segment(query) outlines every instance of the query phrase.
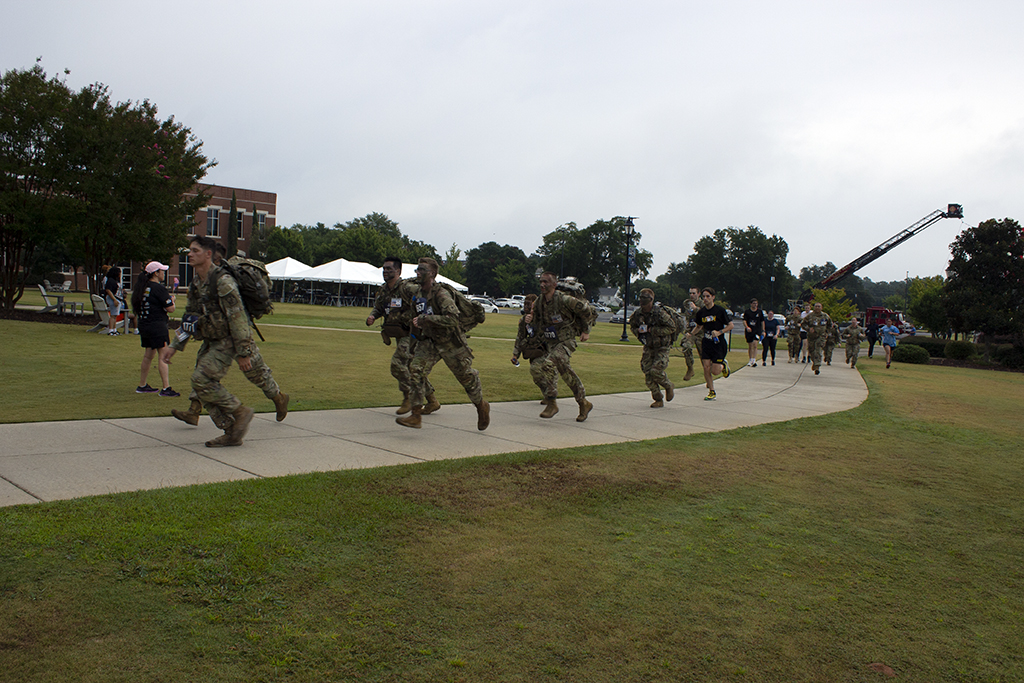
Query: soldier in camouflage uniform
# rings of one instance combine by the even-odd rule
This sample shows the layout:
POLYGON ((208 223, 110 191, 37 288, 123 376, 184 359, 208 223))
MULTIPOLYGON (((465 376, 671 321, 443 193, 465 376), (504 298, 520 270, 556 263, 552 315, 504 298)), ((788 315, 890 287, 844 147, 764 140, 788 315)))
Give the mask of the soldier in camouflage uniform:
POLYGON ((696 329, 696 324, 694 320, 695 313, 703 306, 698 289, 694 287, 689 287, 689 297, 683 304, 680 311, 686 323, 685 328, 682 332, 680 345, 687 368, 683 381, 689 381, 694 376, 694 351, 699 359, 700 346, 693 336, 696 329))
MULTIPOLYGON (((519 358, 524 355, 524 351, 528 351, 528 357, 534 355, 528 349, 539 349, 541 344, 536 327, 526 322, 526 316, 532 313, 537 296, 531 293, 525 296, 516 338, 513 349, 512 361, 513 365, 519 365, 519 358)), ((535 356, 529 359, 532 365, 539 357, 535 356)))
POLYGON ((830 320, 830 323, 826 338, 824 350, 824 358, 826 365, 830 366, 834 349, 837 344, 841 343, 839 326, 835 322, 830 320))
MULTIPOLYGON (((195 236, 190 243, 189 261, 194 267, 196 275, 189 287, 185 316, 198 316, 194 322, 183 323, 183 330, 203 342, 198 354, 196 366, 191 379, 192 389, 216 425, 226 433, 206 443, 207 447, 240 446, 253 416, 252 409, 242 405, 220 382, 236 359, 243 373, 281 408, 280 402, 287 403, 287 396, 282 394, 269 368, 264 364, 251 333, 250 322, 235 280, 213 264, 214 241, 207 237, 195 236)), ((189 336, 179 330, 170 346, 165 348, 165 359, 168 363, 174 354, 185 347, 189 336)))
POLYGON ((815 374, 820 374, 820 367, 829 327, 832 323, 828 315, 823 312, 821 303, 815 303, 813 311, 803 318, 801 325, 803 329, 807 331, 807 341, 811 358, 812 368, 815 374))
MULTIPOLYGON (((264 362, 257 349, 257 353, 252 358, 254 370, 244 374, 249 381, 262 390, 267 398, 275 403, 277 421, 283 421, 287 415, 289 395, 279 391, 276 384, 270 384, 265 381, 265 377, 272 374, 268 366, 264 362)), ((190 393, 190 406, 188 410, 184 411, 172 409, 171 414, 177 419, 197 427, 202 411, 202 404, 194 389, 190 393)), ((222 243, 216 242, 214 246, 213 257, 214 266, 219 266, 226 256, 226 249, 222 243)), ((198 286, 197 282, 190 283, 189 291, 191 294, 193 285, 198 286)))
POLYGON ((799 305, 796 305, 786 319, 786 328, 788 352, 789 357, 788 363, 799 362, 802 343, 801 336, 801 311, 799 305))
POLYGON ((846 352, 846 363, 855 369, 860 350, 861 341, 866 339, 865 329, 860 327, 856 318, 853 318, 851 323, 842 334, 846 344, 845 348, 846 352))
POLYGON ((489 403, 483 399, 478 373, 472 366, 473 355, 460 324, 459 310, 451 292, 435 284, 438 268, 437 262, 431 258, 425 257, 418 260, 417 272, 417 285, 414 289, 414 316, 411 321, 411 334, 415 339, 414 354, 410 366, 410 397, 412 412, 409 416, 396 418, 397 424, 420 429, 426 400, 429 373, 439 360, 443 360, 464 389, 477 410, 478 430, 485 430, 489 424, 489 403))
MULTIPOLYGON (((410 381, 411 373, 410 366, 413 356, 413 348, 410 330, 416 286, 414 280, 401 280, 402 262, 398 257, 386 257, 382 269, 384 284, 379 290, 372 310, 366 321, 367 326, 371 326, 376 319, 383 318, 382 335, 385 344, 390 345, 393 338, 396 346, 390 365, 391 374, 397 380, 404 399, 395 414, 402 415, 411 412, 410 381)), ((425 404, 422 414, 429 414, 439 409, 441 404, 436 400, 432 385, 427 380, 425 404)))
POLYGON ((654 291, 648 288, 643 288, 639 295, 640 308, 634 311, 629 321, 632 332, 643 345, 641 361, 641 370, 644 374, 646 385, 652 394, 653 402, 650 407, 659 408, 664 407, 664 400, 672 401, 674 397, 674 387, 667 377, 667 367, 669 363, 669 352, 672 346, 675 332, 675 323, 669 314, 659 305, 654 305, 654 291))
POLYGON ((534 325, 540 332, 545 346, 545 352, 535 363, 531 362, 531 375, 536 385, 541 389, 546 406, 540 417, 551 418, 558 412, 556 400, 558 389, 557 385, 559 374, 570 389, 579 406, 578 423, 586 420, 593 406, 586 398, 584 385, 569 363, 576 346, 575 336, 579 333, 581 341, 587 341, 593 320, 593 311, 587 302, 557 289, 558 277, 550 272, 544 272, 540 277, 541 295, 538 299, 531 314, 524 316, 525 323, 534 325))

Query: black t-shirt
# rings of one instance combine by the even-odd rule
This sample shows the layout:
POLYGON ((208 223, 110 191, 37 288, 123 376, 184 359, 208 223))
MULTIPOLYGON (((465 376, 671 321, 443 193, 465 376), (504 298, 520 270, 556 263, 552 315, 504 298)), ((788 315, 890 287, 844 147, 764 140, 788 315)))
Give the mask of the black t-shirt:
POLYGON ((113 294, 114 298, 120 298, 119 293, 120 286, 117 278, 111 277, 106 277, 104 284, 104 292, 109 291, 113 294))
POLYGON ((750 327, 752 332, 756 334, 761 333, 766 317, 764 311, 760 309, 756 310, 748 309, 743 314, 743 319, 745 324, 750 327))
POLYGON ((168 325, 168 315, 166 309, 173 304, 173 298, 162 284, 152 280, 147 285, 143 295, 138 325, 140 330, 152 330, 158 333, 166 330, 168 325))
POLYGON ((773 318, 771 319, 766 319, 765 324, 765 334, 768 336, 777 337, 778 335, 779 321, 773 318))
POLYGON ((705 307, 698 309, 695 316, 698 325, 702 326, 704 336, 708 337, 711 332, 716 331, 721 331, 729 324, 730 320, 726 311, 722 306, 715 304, 709 309, 705 307))

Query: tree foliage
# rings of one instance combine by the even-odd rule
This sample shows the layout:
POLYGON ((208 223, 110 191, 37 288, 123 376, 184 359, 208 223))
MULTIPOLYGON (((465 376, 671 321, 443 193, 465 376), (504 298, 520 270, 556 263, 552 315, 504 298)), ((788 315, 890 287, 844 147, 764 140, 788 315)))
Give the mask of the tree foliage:
POLYGON ((776 235, 768 237, 755 226, 749 226, 744 230, 732 227, 716 230, 712 235, 703 237, 695 243, 693 253, 688 260, 691 283, 699 287, 712 286, 717 290, 720 298, 733 302, 737 307, 756 297, 765 308, 773 306, 772 297, 782 300, 793 287, 793 277, 786 264, 788 245, 784 239, 776 235))
POLYGON ((947 270, 948 278, 945 284, 943 301, 953 330, 957 332, 982 332, 989 342, 994 335, 1013 335, 1017 345, 1024 343, 1024 319, 1021 306, 1024 284, 1024 236, 1018 221, 1007 218, 1002 220, 990 219, 975 227, 964 230, 951 245, 951 259, 947 270))
POLYGON ((912 320, 932 332, 934 336, 945 336, 948 329, 948 318, 942 300, 942 295, 944 288, 944 278, 940 275, 924 278, 914 278, 909 285, 910 302, 907 311, 912 320))
MULTIPOLYGON (((600 287, 624 285, 627 274, 627 218, 616 217, 610 220, 601 219, 581 231, 574 223, 569 223, 545 235, 543 244, 537 251, 541 258, 540 265, 545 270, 569 276, 575 276, 586 288, 589 296, 600 287)), ((628 272, 630 279, 634 274, 646 278, 653 263, 653 257, 650 252, 639 247, 642 236, 640 232, 634 232, 631 239, 631 258, 628 272)))
POLYGON ((824 290, 816 289, 812 290, 814 304, 821 303, 823 311, 835 322, 840 323, 849 320, 857 311, 857 306, 847 298, 846 291, 842 288, 831 288, 824 290))
POLYGON ((446 253, 443 261, 439 269, 439 274, 461 284, 465 284, 465 274, 463 265, 460 259, 461 255, 461 251, 456 244, 453 243, 446 253))
POLYGON ((466 284, 473 293, 493 295, 515 293, 505 289, 499 280, 499 274, 507 280, 519 275, 523 284, 531 282, 533 275, 530 271, 529 260, 520 248, 512 245, 500 245, 491 240, 467 251, 465 268, 466 276, 466 284))
POLYGON ((207 199, 204 195, 185 197, 215 163, 207 160, 191 131, 171 118, 160 120, 156 106, 149 101, 113 103, 106 86, 97 83, 73 92, 58 78, 48 79, 39 64, 28 71, 7 71, 0 83, 0 183, 0 209, 5 269, 2 286, 4 306, 11 309, 23 291, 24 274, 19 285, 16 271, 26 272, 40 243, 63 242, 71 259, 84 265, 88 274, 97 274, 102 264, 155 257, 167 259, 183 244, 187 233, 185 221, 207 199))

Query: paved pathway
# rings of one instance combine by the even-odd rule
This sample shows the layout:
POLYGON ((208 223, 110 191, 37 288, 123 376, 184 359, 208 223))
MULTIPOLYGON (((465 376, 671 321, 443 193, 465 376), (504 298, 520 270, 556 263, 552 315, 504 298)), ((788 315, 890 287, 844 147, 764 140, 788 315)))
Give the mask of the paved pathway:
POLYGON ((728 380, 716 379, 717 401, 705 402, 703 384, 682 388, 664 409, 649 409, 651 398, 648 392, 594 396, 594 409, 585 423, 575 423, 576 405, 571 399, 558 402, 562 410, 552 420, 539 420, 540 400, 491 404, 491 426, 484 432, 477 431, 473 405, 446 405, 437 413, 425 417, 423 429, 407 429, 395 424, 394 407, 291 412, 283 423, 276 423, 273 412, 256 415, 243 447, 210 449, 203 443, 221 433, 205 415, 197 428, 168 417, 9 424, 0 424, 0 506, 67 499, 100 494, 321 471, 374 467, 511 452, 623 442, 743 427, 847 410, 861 404, 868 392, 859 373, 838 362, 815 377, 808 365, 783 362, 773 367, 738 367, 728 380))

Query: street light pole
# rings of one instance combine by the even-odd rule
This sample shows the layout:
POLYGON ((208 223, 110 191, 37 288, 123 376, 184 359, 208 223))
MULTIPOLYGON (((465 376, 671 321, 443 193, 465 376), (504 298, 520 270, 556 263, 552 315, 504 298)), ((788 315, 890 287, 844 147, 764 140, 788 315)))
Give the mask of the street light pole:
POLYGON ((620 341, 624 342, 628 341, 627 331, 628 315, 629 289, 629 284, 631 272, 630 255, 632 238, 635 234, 634 225, 634 217, 630 216, 625 219, 626 235, 625 285, 624 290, 623 313, 623 332, 620 341))

